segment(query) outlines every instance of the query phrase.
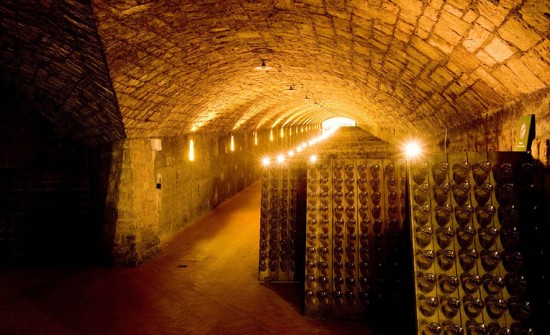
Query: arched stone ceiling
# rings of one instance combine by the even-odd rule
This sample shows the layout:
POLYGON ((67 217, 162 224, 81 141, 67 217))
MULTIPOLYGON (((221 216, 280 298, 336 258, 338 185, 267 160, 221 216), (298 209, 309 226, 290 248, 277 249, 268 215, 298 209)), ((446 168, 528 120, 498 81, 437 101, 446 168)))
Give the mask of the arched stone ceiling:
POLYGON ((371 124, 403 131, 435 132, 443 125, 449 128, 469 122, 536 91, 548 88, 550 81, 550 0, 275 0, 116 1, 96 0, 90 2, 21 0, 0 2, 0 85, 3 95, 18 100, 20 109, 45 116, 63 132, 91 144, 108 143, 123 137, 171 136, 196 132, 226 132, 318 122, 335 115, 353 118, 361 124, 371 124), (264 59, 272 71, 254 71, 264 59))
POLYGON ((550 83, 549 49, 550 1, 546 0, 361 0, 270 0, 118 1, 96 0, 93 6, 124 123, 128 136, 168 136, 191 132, 246 130, 285 124, 298 119, 295 114, 316 115, 322 119, 336 115, 353 118, 361 124, 373 124, 384 127, 432 132, 444 125, 450 127, 469 122, 526 94, 548 87, 550 83), (269 73, 254 70, 263 60, 273 69, 269 73), (296 90, 287 91, 292 84, 296 90))
POLYGON ((39 116, 48 119, 60 133, 91 145, 103 145, 126 137, 106 63, 90 3, 79 1, 5 0, 0 2, 0 105, 0 113, 19 117, 23 114, 31 118, 39 116))

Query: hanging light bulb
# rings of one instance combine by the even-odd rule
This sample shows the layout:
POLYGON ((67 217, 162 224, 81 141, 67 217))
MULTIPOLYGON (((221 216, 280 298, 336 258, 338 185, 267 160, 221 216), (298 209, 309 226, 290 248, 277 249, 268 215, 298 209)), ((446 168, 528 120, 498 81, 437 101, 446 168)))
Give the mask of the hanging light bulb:
POLYGON ((262 59, 262 63, 261 66, 259 66, 255 67, 255 70, 260 71, 265 71, 267 74, 271 69, 272 71, 272 67, 266 65, 265 60, 262 59))

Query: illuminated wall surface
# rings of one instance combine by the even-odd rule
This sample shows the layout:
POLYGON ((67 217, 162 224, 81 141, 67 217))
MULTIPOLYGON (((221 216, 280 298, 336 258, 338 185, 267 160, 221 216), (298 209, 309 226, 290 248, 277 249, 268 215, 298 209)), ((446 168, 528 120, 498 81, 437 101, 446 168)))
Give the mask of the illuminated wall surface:
POLYGON ((533 329, 545 329, 544 315, 548 316, 548 299, 550 295, 549 270, 543 265, 547 247, 541 237, 547 229, 543 211, 547 210, 542 189, 542 168, 523 153, 460 153, 432 155, 410 162, 386 159, 320 160, 315 163, 291 163, 283 167, 265 168, 263 176, 260 242, 259 279, 263 281, 304 281, 305 314, 311 317, 368 319, 369 315, 377 311, 399 315, 407 312, 408 301, 415 305, 417 334, 532 334, 533 329))

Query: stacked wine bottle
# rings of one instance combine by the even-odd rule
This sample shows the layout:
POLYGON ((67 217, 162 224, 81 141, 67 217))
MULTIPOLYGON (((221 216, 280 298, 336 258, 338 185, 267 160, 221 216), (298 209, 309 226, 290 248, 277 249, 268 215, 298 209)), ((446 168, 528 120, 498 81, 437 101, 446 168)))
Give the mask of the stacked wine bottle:
POLYGON ((296 266, 303 261, 296 259, 304 254, 296 249, 304 246, 300 242, 301 237, 297 223, 299 180, 300 166, 296 164, 292 166, 265 167, 262 176, 260 223, 259 279, 263 281, 297 281, 303 275, 296 275, 296 266))
MULTIPOLYGON (((399 273, 394 269, 386 269, 391 252, 400 254, 397 244, 388 239, 400 239, 399 233, 403 230, 403 219, 405 212, 405 169, 397 169, 393 162, 384 160, 333 160, 308 165, 307 178, 306 264, 305 302, 306 316, 317 317, 365 318, 368 307, 381 300, 399 298, 398 292, 399 276, 389 278, 386 273, 399 273), (383 283, 391 284, 393 295, 384 296, 383 283)), ((390 262, 392 267, 399 267, 402 263, 390 262)))
POLYGON ((532 334, 530 326, 531 305, 525 298, 527 280, 523 273, 523 255, 520 249, 521 240, 517 190, 518 155, 502 155, 482 153, 454 153, 446 155, 432 155, 422 160, 410 162, 409 174, 414 262, 418 333, 425 334, 532 334))

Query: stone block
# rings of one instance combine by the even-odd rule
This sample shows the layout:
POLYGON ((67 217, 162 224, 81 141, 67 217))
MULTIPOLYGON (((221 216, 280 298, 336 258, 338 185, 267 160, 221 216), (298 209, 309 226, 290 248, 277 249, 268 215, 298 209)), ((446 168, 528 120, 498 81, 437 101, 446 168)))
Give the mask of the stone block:
POLYGON ((343 35, 347 34, 351 34, 351 23, 349 19, 350 18, 345 19, 337 18, 333 18, 333 25, 337 33, 343 35))
POLYGON ((462 71, 466 72, 470 72, 475 70, 480 64, 480 60, 470 53, 464 48, 460 47, 456 47, 450 56, 450 60, 459 67, 462 71))
POLYGON ((471 53, 473 53, 479 49, 491 35, 491 33, 478 24, 475 24, 471 30, 469 31, 467 36, 463 41, 462 45, 471 53))
POLYGON ((401 14, 403 14, 409 17, 417 17, 421 14, 423 4, 421 0, 394 0, 393 2, 398 6, 399 6, 401 10, 401 14))
POLYGON ((418 28, 424 30, 428 32, 430 32, 434 25, 435 25, 435 21, 431 19, 426 16, 421 16, 418 22, 418 28))
POLYGON ((433 34, 429 37, 428 42, 429 44, 435 47, 447 55, 451 53, 454 47, 454 46, 448 43, 447 41, 435 34, 433 34))
MULTIPOLYGON (((462 94, 468 87, 469 86, 460 80, 458 80, 454 82, 445 90, 445 94, 446 93, 453 98, 462 94)), ((453 102, 455 101, 450 101, 453 102)))
POLYGON ((407 62, 407 55, 400 46, 396 44, 395 39, 390 46, 386 57, 388 61, 392 61, 393 63, 400 64, 404 66, 407 62))
POLYGON ((371 15, 373 19, 375 19, 380 20, 380 21, 390 25, 394 25, 397 21, 397 13, 388 11, 380 8, 373 7, 370 12, 371 15))
POLYGON ((526 0, 519 12, 522 18, 529 26, 533 27, 540 32, 543 36, 547 36, 550 32, 550 21, 547 15, 550 13, 550 2, 546 1, 536 0, 526 0))
POLYGON ((393 36, 394 26, 392 25, 386 24, 382 22, 378 21, 375 21, 374 24, 374 29, 379 31, 388 36, 394 37, 393 36))
POLYGON ((513 55, 514 51, 508 44, 497 37, 495 37, 485 46, 484 50, 486 53, 498 62, 503 62, 513 55))
POLYGON ((525 93, 529 93, 547 87, 531 70, 522 60, 517 58, 512 58, 507 63, 508 68, 510 68, 513 73, 515 73, 520 80, 522 84, 526 87, 525 93))
POLYGON ((401 72, 403 68, 403 64, 397 62, 393 62, 387 59, 385 63, 384 61, 384 65, 382 68, 383 72, 386 73, 391 76, 392 79, 395 79, 401 72))
POLYGON ((417 79, 415 82, 416 87, 427 95, 428 94, 434 91, 434 88, 432 84, 426 81, 426 79, 417 79))
POLYGON ((355 42, 353 46, 353 50, 360 55, 365 56, 369 56, 371 53, 369 47, 367 47, 356 42, 355 42))
POLYGON ((523 92, 527 90, 527 87, 522 84, 520 78, 516 77, 516 75, 505 65, 503 64, 498 67, 492 72, 493 77, 499 81, 513 96, 517 96, 523 92))
POLYGON ((477 3, 477 7, 481 15, 491 22, 496 26, 500 26, 510 12, 512 10, 522 2, 522 0, 502 0, 495 2, 492 0, 479 0, 477 3))
POLYGON ((455 79, 454 75, 448 70, 443 67, 438 67, 430 76, 431 79, 435 81, 438 85, 438 86, 443 87, 447 86, 447 84, 455 79))
POLYGON ((451 44, 457 45, 462 38, 466 35, 466 33, 470 27, 469 23, 462 20, 458 17, 446 11, 443 11, 437 23, 434 28, 434 32, 442 38, 451 44))
POLYGON ((545 61, 534 49, 521 57, 521 61, 542 81, 547 85, 550 85, 550 64, 545 61))
POLYGON ((423 16, 424 16, 435 22, 436 20, 437 22, 439 10, 438 9, 431 6, 431 4, 424 8, 423 16))
POLYGON ((502 106, 504 104, 505 100, 488 85, 483 81, 478 81, 471 87, 487 104, 490 108, 494 108, 502 106))
POLYGON ((413 62, 409 61, 407 65, 403 75, 411 81, 415 78, 419 76, 420 72, 422 71, 422 67, 420 63, 413 62))
POLYGON ((315 29, 316 33, 318 38, 324 38, 330 42, 334 37, 334 31, 332 27, 330 26, 317 26, 316 24, 315 29))
POLYGON ((483 16, 478 16, 477 20, 475 21, 477 25, 489 31, 493 31, 495 28, 495 24, 494 24, 485 17, 483 16))
POLYGON ((479 79, 485 82, 501 96, 508 99, 511 98, 510 92, 497 80, 488 72, 483 68, 485 67, 481 66, 476 69, 472 75, 473 79, 479 79))
POLYGON ((433 94, 428 101, 429 104, 435 108, 437 108, 442 105, 446 102, 445 98, 440 94, 436 92, 436 93, 433 94))
POLYGON ((352 31, 354 35, 355 36, 367 41, 370 39, 371 33, 371 29, 363 28, 366 26, 357 25, 353 24, 355 25, 352 25, 352 31))
POLYGON ((525 51, 529 49, 542 39, 541 36, 531 29, 527 27, 525 22, 516 16, 511 16, 498 30, 498 31, 502 39, 505 40, 519 48, 520 50, 525 51))
MULTIPOLYGON (((445 55, 440 51, 428 43, 417 37, 412 37, 411 40, 410 44, 412 47, 420 52, 431 60, 438 61, 442 61, 445 57, 445 55)), ((427 63, 427 61, 423 61, 423 63, 427 63)), ((421 60, 423 59, 418 59, 421 60)))
POLYGON ((464 11, 465 11, 472 6, 472 0, 447 0, 447 3, 455 7, 464 11))
POLYGON ((443 10, 444 10, 459 18, 461 18, 464 14, 464 13, 463 9, 453 6, 453 4, 449 3, 448 3, 443 6, 443 10))
POLYGON ((396 24, 396 26, 397 30, 401 31, 408 36, 410 36, 413 34, 416 27, 416 26, 417 25, 408 23, 402 20, 398 20, 396 24))
POLYGON ((471 23, 475 21, 478 17, 479 16, 475 11, 470 9, 462 18, 465 21, 469 23, 471 23))
POLYGON ((340 4, 336 5, 332 2, 328 2, 326 7, 325 7, 327 14, 332 16, 336 18, 345 19, 349 18, 349 13, 345 10, 345 6, 340 8, 340 4))
POLYGON ((396 29, 394 32, 394 37, 400 41, 406 43, 408 43, 411 35, 400 30, 396 29))
POLYGON ((463 71, 455 64, 451 61, 449 60, 446 65, 447 69, 453 73, 457 76, 459 77, 461 76, 463 71))

